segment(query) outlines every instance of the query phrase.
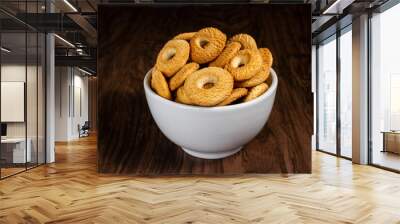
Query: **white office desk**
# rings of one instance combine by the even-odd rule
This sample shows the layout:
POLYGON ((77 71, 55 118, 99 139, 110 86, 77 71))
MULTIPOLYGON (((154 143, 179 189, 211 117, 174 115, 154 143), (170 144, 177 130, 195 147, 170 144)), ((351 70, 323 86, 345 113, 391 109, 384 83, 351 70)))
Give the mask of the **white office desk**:
POLYGON ((8 150, 12 150, 12 163, 20 163, 31 162, 31 147, 32 143, 30 138, 26 139, 27 144, 26 151, 26 155, 25 152, 25 138, 4 138, 6 139, 1 139, 2 151, 8 150), (3 147, 7 147, 4 150, 3 147), (8 148, 11 147, 13 148, 8 148))
POLYGON ((2 138, 1 141, 1 143, 9 144, 13 144, 20 143, 25 141, 25 138, 2 138))

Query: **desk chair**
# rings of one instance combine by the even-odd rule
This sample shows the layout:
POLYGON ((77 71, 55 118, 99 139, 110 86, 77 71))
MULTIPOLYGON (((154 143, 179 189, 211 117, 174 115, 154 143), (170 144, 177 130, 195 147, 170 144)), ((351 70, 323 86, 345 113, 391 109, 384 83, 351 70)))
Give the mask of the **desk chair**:
POLYGON ((85 121, 84 125, 80 127, 80 125, 78 125, 79 138, 84 137, 90 136, 89 135, 90 126, 89 121, 85 121))

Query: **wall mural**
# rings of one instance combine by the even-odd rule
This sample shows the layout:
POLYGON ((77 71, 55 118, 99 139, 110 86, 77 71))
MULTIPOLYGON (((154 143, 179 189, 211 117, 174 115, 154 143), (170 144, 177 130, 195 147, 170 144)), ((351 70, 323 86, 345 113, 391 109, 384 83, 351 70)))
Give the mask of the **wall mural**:
POLYGON ((311 173, 311 147, 313 99, 311 89, 311 10, 309 5, 284 5, 258 4, 254 5, 192 5, 178 6, 156 5, 118 6, 99 6, 98 20, 98 168, 100 173, 115 173, 139 175, 164 175, 268 173, 311 173))

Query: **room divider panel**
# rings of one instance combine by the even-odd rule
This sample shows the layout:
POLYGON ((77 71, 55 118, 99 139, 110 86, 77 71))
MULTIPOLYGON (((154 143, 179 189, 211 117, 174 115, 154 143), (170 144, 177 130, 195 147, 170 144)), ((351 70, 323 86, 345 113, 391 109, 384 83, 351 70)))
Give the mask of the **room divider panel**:
MULTIPOLYGON (((45 33, 27 24, 33 21, 17 19, 12 13, 8 13, 5 6, 12 4, 11 2, 1 1, 0 6, 0 16, 3 20, 0 24, 0 45, 1 49, 0 60, 0 96, 0 109, 1 113, 0 118, 1 128, 0 161, 0 179, 2 179, 35 167, 45 163, 45 85, 45 63, 46 54, 45 49, 45 33)), ((18 16, 23 17, 25 12, 30 13, 38 13, 43 12, 42 6, 44 1, 22 1, 18 2, 21 12, 18 16)))

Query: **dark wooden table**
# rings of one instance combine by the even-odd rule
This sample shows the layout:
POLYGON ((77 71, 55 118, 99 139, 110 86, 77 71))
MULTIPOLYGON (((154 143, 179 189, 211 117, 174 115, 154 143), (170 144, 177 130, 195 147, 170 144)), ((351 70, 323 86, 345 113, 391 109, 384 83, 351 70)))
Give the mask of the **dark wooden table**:
POLYGON ((203 5, 169 6, 165 5, 144 6, 99 6, 98 20, 98 170, 102 173, 115 173, 139 175, 181 175, 202 174, 211 175, 253 173, 311 173, 311 142, 313 114, 313 98, 311 90, 311 10, 309 5, 203 5), (268 47, 274 55, 274 67, 279 77, 279 84, 275 104, 267 124, 258 136, 244 147, 242 151, 228 158, 216 160, 205 160, 192 157, 186 154, 162 134, 154 122, 146 102, 142 83, 145 74, 154 64, 157 55, 163 44, 178 33, 195 31, 201 28, 211 26, 217 27, 229 36, 239 33, 248 33, 255 38, 259 46, 268 47))
POLYGON ((380 132, 383 134, 383 148, 382 152, 389 152, 393 153, 400 154, 400 131, 384 131, 380 132))

